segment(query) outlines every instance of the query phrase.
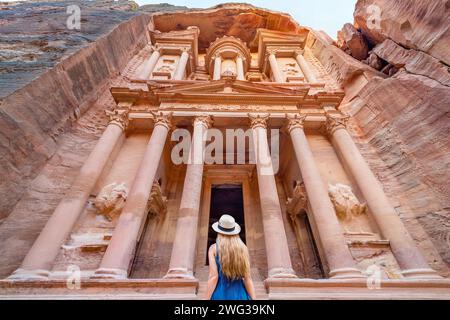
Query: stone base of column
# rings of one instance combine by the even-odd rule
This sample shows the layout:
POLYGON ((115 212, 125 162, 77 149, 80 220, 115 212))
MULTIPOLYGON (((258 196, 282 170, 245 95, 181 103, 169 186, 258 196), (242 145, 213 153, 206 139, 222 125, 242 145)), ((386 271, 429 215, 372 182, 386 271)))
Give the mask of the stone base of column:
POLYGON ((421 269, 412 269, 404 270, 401 272, 404 277, 410 279, 442 279, 442 277, 434 270, 430 268, 425 268, 421 269))
POLYGON ((269 270, 268 275, 269 278, 297 278, 297 277, 294 270, 290 268, 274 268, 269 270))
POLYGON ((362 278, 366 278, 361 272, 361 271, 355 268, 341 268, 339 269, 335 269, 330 271, 329 274, 331 279, 349 279, 362 278))
POLYGON ((10 275, 7 279, 10 280, 48 280, 48 279, 50 275, 50 271, 42 269, 29 270, 25 269, 19 268, 10 275))
POLYGON ((193 272, 185 268, 171 268, 164 277, 164 279, 196 279, 193 274, 193 272))
POLYGON ((128 277, 128 273, 126 270, 109 268, 100 268, 95 271, 94 275, 89 278, 92 279, 127 279, 128 277))

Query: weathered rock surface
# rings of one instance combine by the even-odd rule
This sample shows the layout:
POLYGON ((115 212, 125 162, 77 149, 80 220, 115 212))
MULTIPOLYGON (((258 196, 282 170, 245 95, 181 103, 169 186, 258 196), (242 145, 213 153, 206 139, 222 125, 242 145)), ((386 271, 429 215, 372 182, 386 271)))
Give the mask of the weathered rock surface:
POLYGON ((355 134, 361 136, 362 142, 360 146, 373 169, 382 182, 385 189, 411 234, 433 267, 445 274, 449 274, 450 258, 450 250, 448 244, 450 233, 450 172, 448 168, 450 161, 450 127, 449 48, 450 4, 446 1, 409 1, 358 0, 355 11, 355 23, 360 29, 373 48, 364 62, 374 69, 381 71, 391 78, 385 79, 373 77, 342 108, 352 115, 355 122, 355 134), (368 148, 379 155, 379 160, 372 156, 368 148), (378 25, 375 19, 379 11, 381 19, 378 25), (440 258, 436 259, 438 253, 440 258))
POLYGON ((367 58, 369 50, 368 44, 363 36, 352 24, 348 23, 344 25, 341 31, 338 32, 338 41, 340 48, 355 58, 359 60, 363 60, 367 58))
POLYGON ((403 68, 410 73, 423 76, 428 77, 444 85, 450 86, 450 75, 449 68, 440 62, 435 58, 423 52, 411 49, 405 49, 389 39, 387 39, 373 49, 373 53, 380 58, 386 61, 398 69, 403 68))
MULTIPOLYGON (((106 89, 110 81, 120 80, 119 74, 130 59, 147 41, 145 32, 151 17, 136 14, 133 5, 121 4, 116 9, 93 14, 93 19, 99 18, 98 32, 87 38, 75 37, 77 41, 61 44, 62 51, 50 54, 41 49, 56 43, 32 47, 31 52, 45 52, 37 55, 36 61, 44 61, 34 75, 32 65, 25 64, 26 54, 18 48, 18 58, 13 58, 16 49, 6 55, 12 65, 17 61, 16 72, 22 65, 32 77, 22 83, 27 83, 39 75, 35 80, 5 98, 0 107, 0 173, 3 178, 0 186, 0 277, 6 276, 16 269, 72 181, 97 140, 107 121, 103 113, 104 109, 115 105, 106 89), (116 25, 125 20, 116 28, 105 30, 101 24, 116 25), (109 21, 108 14, 116 17, 109 21)), ((410 43, 417 42, 417 47, 409 47, 395 37, 402 38, 402 33, 384 23, 379 33, 370 35, 362 18, 358 23, 375 48, 369 59, 370 66, 355 59, 335 46, 332 40, 321 32, 311 31, 307 38, 312 54, 323 66, 328 74, 346 93, 344 109, 353 115, 352 132, 363 154, 382 183, 387 194, 413 237, 433 267, 445 275, 450 275, 450 250, 448 245, 450 221, 449 158, 449 90, 442 57, 448 48, 444 44, 445 29, 442 17, 434 20, 436 25, 425 32, 414 34, 410 43), (429 49, 422 52, 420 45, 430 43, 429 49), (402 70, 394 74, 391 70, 398 67, 402 70), (389 74, 390 78, 376 70, 383 70, 389 74), (384 42, 389 38, 394 43, 384 42)), ((198 24, 210 31, 218 28, 219 32, 203 32, 200 41, 203 50, 207 42, 224 35, 234 35, 246 40, 251 39, 254 29, 260 27, 301 33, 304 29, 288 16, 234 3, 229 11, 218 8, 196 12, 191 16, 183 12, 156 15, 155 22, 162 27, 179 29, 198 24)), ((403 1, 396 1, 404 6, 402 14, 396 14, 394 1, 358 1, 356 13, 365 11, 364 5, 377 3, 384 5, 383 10, 391 10, 392 19, 411 15, 403 1)), ((28 18, 40 20, 29 9, 20 21, 20 15, 12 15, 2 21, 7 26, 25 24, 28 18)), ((431 13, 425 13, 422 20, 437 16, 438 5, 430 5, 431 13)), ((41 9, 47 5, 39 4, 38 10, 63 13, 59 8, 41 9)), ((46 28, 37 37, 52 36, 46 28)), ((14 44, 21 42, 6 33, 14 44)), ((159 10, 147 6, 144 10, 159 10)), ((16 37, 24 32, 17 29, 16 37)))
MULTIPOLYGON (((70 127, 71 123, 87 110, 97 98, 106 83, 120 72, 132 56, 147 43, 146 30, 151 16, 137 13, 137 5, 130 1, 111 1, 59 1, 43 2, 35 1, 22 3, 0 4, 0 155, 0 174, 3 178, 0 184, 0 222, 9 214, 41 168, 56 153, 58 137, 70 127), (65 24, 69 15, 66 12, 67 6, 76 4, 81 8, 81 30, 69 30, 65 24)), ((154 12, 162 10, 174 10, 183 8, 164 5, 149 5, 141 9, 146 12, 154 12)))
POLYGON ((178 10, 187 8, 164 4, 160 5, 148 5, 140 7, 132 1, 97 0, 89 1, 71 0, 67 1, 32 1, 9 3, 0 3, 0 100, 35 79, 44 72, 54 66, 61 60, 111 31, 120 23, 144 12, 152 12, 178 10), (80 30, 67 28, 67 23, 73 11, 68 11, 68 6, 76 5, 80 8, 81 18, 80 30))
POLYGON ((388 0, 358 0, 354 14, 355 22, 361 29, 364 36, 373 44, 377 44, 389 39, 407 48, 414 49, 427 53, 450 66, 450 5, 449 1, 437 0, 398 0, 394 1, 388 0))

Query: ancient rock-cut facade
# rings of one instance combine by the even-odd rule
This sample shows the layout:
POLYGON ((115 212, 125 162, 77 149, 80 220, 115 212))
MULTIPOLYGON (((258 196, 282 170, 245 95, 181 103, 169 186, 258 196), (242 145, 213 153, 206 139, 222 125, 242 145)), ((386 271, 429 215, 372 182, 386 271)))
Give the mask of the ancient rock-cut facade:
MULTIPOLYGON (((136 52, 124 63, 119 76, 112 77, 87 112, 77 121, 72 132, 61 138, 58 151, 38 175, 27 194, 3 222, 4 238, 0 290, 2 296, 30 295, 101 296, 161 298, 202 298, 208 276, 207 249, 211 242, 210 226, 223 213, 234 214, 243 228, 242 237, 249 249, 253 276, 259 298, 368 298, 449 297, 448 269, 437 252, 424 251, 416 234, 412 234, 399 213, 395 198, 379 179, 378 158, 359 136, 360 130, 354 118, 345 113, 358 93, 371 83, 384 80, 386 75, 352 58, 342 51, 324 34, 299 25, 286 15, 237 4, 222 6, 209 10, 147 15, 148 23, 133 48, 136 52), (72 171, 60 181, 52 181, 50 172, 61 169, 60 163, 70 161, 70 154, 81 152, 71 146, 80 126, 90 126, 97 116, 99 120, 95 129, 98 139, 92 137, 72 171), (19 227, 32 198, 44 199, 53 195, 38 222, 35 236, 21 243, 17 240, 27 227, 19 227), (176 148, 186 141, 189 149, 182 151, 176 148), (213 154, 214 161, 206 161, 204 154, 213 154), (220 136, 228 137, 222 144, 216 144, 220 136), (37 193, 32 191, 53 189, 58 191, 37 193), (188 133, 188 138, 180 138, 180 132, 188 133), (185 161, 174 161, 180 155, 185 161)), ((88 140, 80 134, 79 142, 88 140)))

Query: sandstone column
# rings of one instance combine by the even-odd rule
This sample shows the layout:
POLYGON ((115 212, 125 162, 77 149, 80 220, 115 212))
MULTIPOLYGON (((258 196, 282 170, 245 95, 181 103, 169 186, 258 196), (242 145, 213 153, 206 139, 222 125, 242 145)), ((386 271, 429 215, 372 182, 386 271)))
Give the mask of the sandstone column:
POLYGON ((305 76, 306 80, 310 83, 316 83, 317 81, 316 77, 314 73, 311 69, 308 62, 307 62, 302 53, 303 52, 296 52, 296 59, 302 71, 305 76))
POLYGON ((286 82, 284 80, 284 78, 279 68, 275 53, 274 51, 270 51, 269 53, 268 51, 268 57, 270 65, 275 81, 275 82, 280 83, 286 82))
POLYGON ((405 277, 435 278, 439 278, 436 272, 430 268, 427 262, 415 244, 398 215, 385 194, 381 185, 362 156, 346 128, 348 117, 338 116, 333 116, 327 113, 327 121, 326 126, 332 142, 346 166, 348 167, 367 203, 370 210, 383 236, 390 241, 390 246, 405 277))
POLYGON ((184 77, 186 70, 187 63, 189 59, 189 54, 188 50, 184 49, 181 54, 180 59, 177 66, 176 70, 175 70, 173 79, 176 80, 182 80, 184 77))
POLYGON ((147 206, 151 190, 160 161, 170 127, 170 115, 160 113, 154 115, 154 128, 143 158, 131 188, 107 249, 104 255, 99 268, 95 273, 94 277, 109 278, 127 278, 129 266, 133 258, 141 227, 145 221, 147 214, 147 206))
POLYGON ((140 79, 146 80, 150 78, 153 71, 161 55, 160 49, 159 48, 155 48, 151 55, 150 59, 146 60, 139 69, 137 73, 137 77, 140 79))
POLYGON ((187 168, 179 211, 175 236, 171 257, 168 273, 164 278, 193 278, 194 259, 197 239, 197 234, 203 175, 204 153, 207 131, 213 122, 210 116, 199 116, 194 121, 194 127, 191 147, 189 154, 189 161, 187 168))
POLYGON ((44 278, 48 277, 49 273, 62 245, 72 230, 76 222, 86 206, 89 196, 101 174, 115 147, 122 136, 125 129, 128 123, 128 110, 116 110, 106 112, 110 117, 110 122, 103 133, 96 145, 82 167, 71 187, 58 205, 23 261, 21 267, 14 272, 10 277, 19 279, 44 278))
POLYGON ((220 55, 218 54, 214 59, 214 65, 213 80, 219 80, 221 79, 222 65, 222 60, 220 55))
POLYGON ((243 58, 239 56, 238 56, 236 60, 237 74, 237 80, 245 81, 244 65, 243 58))
POLYGON ((292 278, 297 276, 292 268, 287 239, 283 222, 282 214, 277 190, 267 137, 267 125, 268 115, 249 115, 251 123, 253 142, 255 153, 256 164, 262 216, 268 266, 268 276, 280 278, 287 277, 292 278))
POLYGON ((288 128, 305 187, 309 204, 311 208, 313 217, 317 228, 323 249, 330 271, 330 278, 357 278, 362 277, 361 272, 355 267, 355 263, 347 245, 344 237, 332 203, 329 197, 327 188, 323 181, 319 170, 316 165, 314 158, 303 129, 303 126, 306 116, 296 115, 293 117, 288 118, 288 128))

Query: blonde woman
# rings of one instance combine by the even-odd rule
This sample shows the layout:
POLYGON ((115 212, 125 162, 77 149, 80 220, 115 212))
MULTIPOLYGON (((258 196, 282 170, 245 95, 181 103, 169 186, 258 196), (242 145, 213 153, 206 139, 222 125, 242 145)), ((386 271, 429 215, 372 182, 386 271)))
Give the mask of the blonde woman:
POLYGON ((255 292, 253 282, 250 275, 250 266, 248 249, 239 236, 241 228, 230 215, 222 215, 219 221, 213 224, 212 229, 218 233, 217 239, 215 244, 211 245, 208 252, 209 264, 209 278, 206 293, 206 299, 217 300, 255 300, 255 292))

